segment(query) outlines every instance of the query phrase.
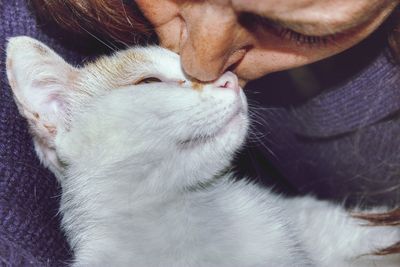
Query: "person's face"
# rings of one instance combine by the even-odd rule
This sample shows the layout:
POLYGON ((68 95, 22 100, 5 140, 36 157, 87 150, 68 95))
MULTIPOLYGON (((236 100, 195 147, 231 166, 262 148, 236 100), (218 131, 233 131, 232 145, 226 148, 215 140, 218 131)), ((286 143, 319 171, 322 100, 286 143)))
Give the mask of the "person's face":
POLYGON ((257 1, 235 0, 196 1, 170 0, 138 0, 137 3, 145 15, 153 25, 162 45, 180 54, 185 72, 196 79, 203 81, 209 81, 215 79, 228 69, 234 71, 242 80, 251 80, 272 72, 288 69, 317 61, 335 54, 349 48, 363 39, 373 31, 385 20, 398 4, 398 0, 269 0, 257 1))

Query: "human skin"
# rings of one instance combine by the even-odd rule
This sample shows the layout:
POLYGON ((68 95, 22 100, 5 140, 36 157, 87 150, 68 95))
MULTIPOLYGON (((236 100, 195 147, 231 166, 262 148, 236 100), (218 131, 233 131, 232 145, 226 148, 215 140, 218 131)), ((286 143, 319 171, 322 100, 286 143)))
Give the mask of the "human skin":
POLYGON ((162 45, 180 54, 183 68, 187 74, 201 81, 213 81, 228 69, 236 73, 242 81, 253 80, 269 73, 288 69, 308 64, 331 56, 353 46, 365 38, 384 22, 400 2, 396 0, 269 0, 257 1, 235 0, 195 1, 171 0, 137 0, 136 2, 146 17, 153 25, 162 45))

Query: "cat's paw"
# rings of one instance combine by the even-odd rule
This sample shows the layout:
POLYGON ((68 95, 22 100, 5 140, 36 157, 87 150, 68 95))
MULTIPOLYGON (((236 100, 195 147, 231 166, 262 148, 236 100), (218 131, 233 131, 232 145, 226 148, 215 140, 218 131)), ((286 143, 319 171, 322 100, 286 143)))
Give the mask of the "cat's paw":
POLYGON ((380 229, 380 228, 388 230, 394 234, 385 237, 382 241, 384 246, 373 252, 373 254, 382 256, 392 254, 400 254, 400 207, 391 211, 386 212, 372 213, 353 213, 352 216, 360 220, 365 222, 365 226, 368 227, 380 229))

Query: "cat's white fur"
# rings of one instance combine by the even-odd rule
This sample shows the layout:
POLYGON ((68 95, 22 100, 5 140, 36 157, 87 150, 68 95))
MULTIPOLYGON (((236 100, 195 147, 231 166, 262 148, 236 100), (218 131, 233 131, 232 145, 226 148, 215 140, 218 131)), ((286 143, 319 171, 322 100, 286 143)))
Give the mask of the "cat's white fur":
POLYGON ((353 218, 341 207, 309 197, 287 199, 244 180, 235 181, 224 170, 245 139, 248 121, 246 100, 242 91, 223 87, 224 83, 233 79, 231 74, 225 74, 217 83, 201 86, 188 80, 182 72, 177 55, 160 47, 134 48, 98 60, 80 69, 71 66, 44 44, 27 37, 16 37, 9 40, 7 51, 7 75, 21 114, 28 120, 34 139, 36 151, 42 162, 55 173, 62 187, 61 211, 63 228, 74 253, 73 266, 251 266, 329 266, 334 267, 357 266, 399 266, 399 256, 383 257, 364 255, 393 244, 400 239, 400 229, 387 227, 365 227, 363 222, 353 218), (141 78, 156 77, 164 82, 145 84, 136 84, 141 78))

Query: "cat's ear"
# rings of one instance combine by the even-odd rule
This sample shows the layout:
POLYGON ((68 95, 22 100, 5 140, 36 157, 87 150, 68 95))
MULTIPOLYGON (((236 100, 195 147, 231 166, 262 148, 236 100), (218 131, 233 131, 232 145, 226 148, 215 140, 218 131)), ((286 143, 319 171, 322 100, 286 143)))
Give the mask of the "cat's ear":
POLYGON ((54 140, 57 133, 60 129, 64 127, 68 116, 70 93, 74 90, 73 85, 78 74, 78 70, 64 61, 61 57, 48 47, 42 43, 34 39, 23 36, 9 39, 6 52, 7 53, 6 66, 8 80, 13 92, 16 103, 22 116, 28 120, 31 131, 34 136, 36 151, 47 166, 51 157, 55 157, 54 144, 54 140))

